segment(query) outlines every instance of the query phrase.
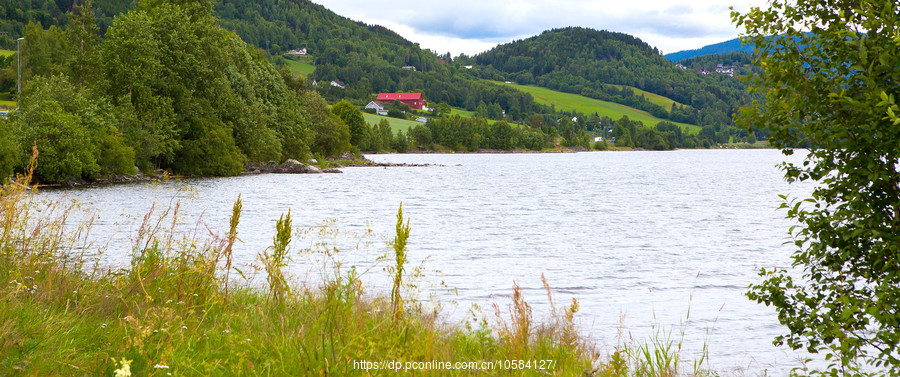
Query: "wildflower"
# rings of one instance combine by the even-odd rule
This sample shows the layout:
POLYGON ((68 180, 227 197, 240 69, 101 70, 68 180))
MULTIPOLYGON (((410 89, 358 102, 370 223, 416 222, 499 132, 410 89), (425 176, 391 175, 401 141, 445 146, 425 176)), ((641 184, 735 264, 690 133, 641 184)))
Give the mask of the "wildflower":
POLYGON ((228 334, 230 334, 230 331, 226 329, 227 330, 223 330, 223 333, 228 334))
POLYGON ((121 368, 114 370, 114 377, 131 377, 132 375, 130 369, 131 360, 123 359, 119 362, 121 368))
POLYGON ((101 328, 104 329, 108 326, 106 325, 108 324, 104 323, 102 325, 101 323, 101 328))
POLYGON ((169 369, 169 366, 160 364, 157 364, 152 368, 157 369, 169 369))
POLYGON ((187 330, 187 327, 186 326, 182 326, 183 331, 184 330, 187 330))

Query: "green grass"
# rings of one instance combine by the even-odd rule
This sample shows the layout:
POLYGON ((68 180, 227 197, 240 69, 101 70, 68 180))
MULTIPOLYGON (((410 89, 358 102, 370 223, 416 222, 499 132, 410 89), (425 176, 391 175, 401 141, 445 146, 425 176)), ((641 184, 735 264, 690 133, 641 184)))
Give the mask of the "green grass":
POLYGON ((463 109, 457 108, 451 108, 451 112, 450 114, 451 116, 458 115, 462 117, 474 117, 474 112, 472 111, 468 111, 463 109))
MULTIPOLYGON (((534 97, 536 103, 547 105, 554 105, 557 110, 576 111, 586 114, 596 113, 600 116, 607 116, 615 121, 626 115, 632 120, 641 121, 645 126, 652 127, 657 123, 665 120, 657 118, 646 112, 623 105, 594 99, 579 95, 560 92, 545 88, 529 85, 504 84, 498 81, 494 84, 510 86, 524 92, 529 93, 534 97)), ((701 128, 695 125, 673 122, 680 127, 687 128, 690 133, 697 134, 701 128)))
POLYGON ((304 77, 306 77, 313 73, 315 69, 315 65, 308 63, 298 61, 294 60, 288 59, 288 66, 291 70, 291 71, 304 77))
MULTIPOLYGON (((471 118, 475 117, 475 112, 453 107, 451 110, 450 116, 458 115, 461 117, 467 117, 471 118)), ((485 119, 488 124, 492 125, 500 120, 485 119)), ((511 126, 515 127, 519 127, 519 125, 515 123, 510 123, 511 126)))
POLYGON ((652 103, 658 105, 662 107, 668 112, 670 112, 673 103, 676 103, 680 106, 685 106, 687 105, 682 104, 667 97, 645 91, 634 87, 622 85, 604 84, 615 87, 621 90, 623 87, 631 89, 637 95, 642 95, 648 100, 652 103))
POLYGON ((423 125, 423 123, 411 120, 407 120, 395 118, 373 114, 363 112, 364 120, 371 125, 375 125, 379 123, 384 119, 388 120, 391 127, 392 133, 395 134, 399 131, 403 131, 405 135, 409 129, 414 127, 417 125, 423 125))
POLYGON ((7 108, 9 109, 16 108, 17 104, 16 103, 13 99, 10 93, 4 92, 0 92, 0 108, 7 108))

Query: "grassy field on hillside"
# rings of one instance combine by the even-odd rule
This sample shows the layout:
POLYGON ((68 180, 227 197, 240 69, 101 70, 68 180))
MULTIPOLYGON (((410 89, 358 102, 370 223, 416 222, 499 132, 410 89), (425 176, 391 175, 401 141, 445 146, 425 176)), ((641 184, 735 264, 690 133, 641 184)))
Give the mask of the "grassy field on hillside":
MULTIPOLYGON (((579 95, 560 92, 545 88, 528 85, 505 84, 498 82, 493 82, 499 85, 506 85, 531 94, 538 104, 554 105, 557 110, 576 111, 586 114, 592 114, 596 112, 599 116, 607 116, 615 121, 626 115, 632 120, 640 121, 646 126, 652 127, 664 120, 657 118, 646 112, 623 105, 594 99, 579 95)), ((699 133, 700 127, 684 123, 672 122, 680 127, 687 128, 691 134, 699 133)))
POLYGON ((389 117, 366 113, 364 111, 363 115, 367 123, 374 126, 379 123, 382 119, 386 119, 390 123, 393 134, 396 134, 398 130, 402 131, 406 134, 409 128, 415 127, 417 125, 422 125, 423 123, 410 120, 407 120, 389 117))
POLYGON ((315 69, 315 65, 294 60, 288 60, 288 66, 291 70, 291 71, 304 77, 305 77, 313 73, 315 69))
POLYGON ((12 97, 10 93, 9 93, 4 92, 0 93, 0 108, 15 108, 16 106, 16 102, 12 97))
POLYGON ((671 99, 667 97, 645 91, 634 87, 622 85, 604 84, 615 87, 621 90, 624 87, 633 90, 636 95, 642 95, 648 100, 652 103, 661 106, 668 112, 670 112, 673 103, 676 103, 680 106, 687 106, 671 99))
POLYGON ((450 114, 451 116, 458 115, 462 117, 474 117, 474 112, 472 111, 468 111, 463 109, 457 108, 451 108, 451 112, 450 114))

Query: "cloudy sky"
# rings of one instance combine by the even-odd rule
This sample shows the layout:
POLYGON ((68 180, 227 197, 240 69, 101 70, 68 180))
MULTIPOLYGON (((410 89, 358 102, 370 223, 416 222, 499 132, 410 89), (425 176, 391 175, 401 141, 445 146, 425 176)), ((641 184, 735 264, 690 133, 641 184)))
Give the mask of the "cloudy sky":
POLYGON ((753 6, 765 6, 767 0, 480 0, 422 0, 415 2, 375 2, 352 0, 312 0, 341 15, 356 20, 385 26, 423 47, 442 53, 449 52, 454 56, 463 53, 470 55, 489 49, 495 45, 529 37, 553 28, 569 26, 579 26, 626 33, 636 36, 665 53, 697 48, 737 37, 739 32, 730 21, 729 5, 742 12, 753 6))

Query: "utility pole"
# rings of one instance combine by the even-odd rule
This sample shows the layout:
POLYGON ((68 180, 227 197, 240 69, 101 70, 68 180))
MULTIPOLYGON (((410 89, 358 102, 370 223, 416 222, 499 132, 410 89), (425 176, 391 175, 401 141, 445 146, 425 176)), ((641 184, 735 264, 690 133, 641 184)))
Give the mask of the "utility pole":
POLYGON ((22 37, 17 39, 17 90, 16 97, 17 111, 20 105, 21 89, 21 63, 20 42, 26 38, 22 37))

